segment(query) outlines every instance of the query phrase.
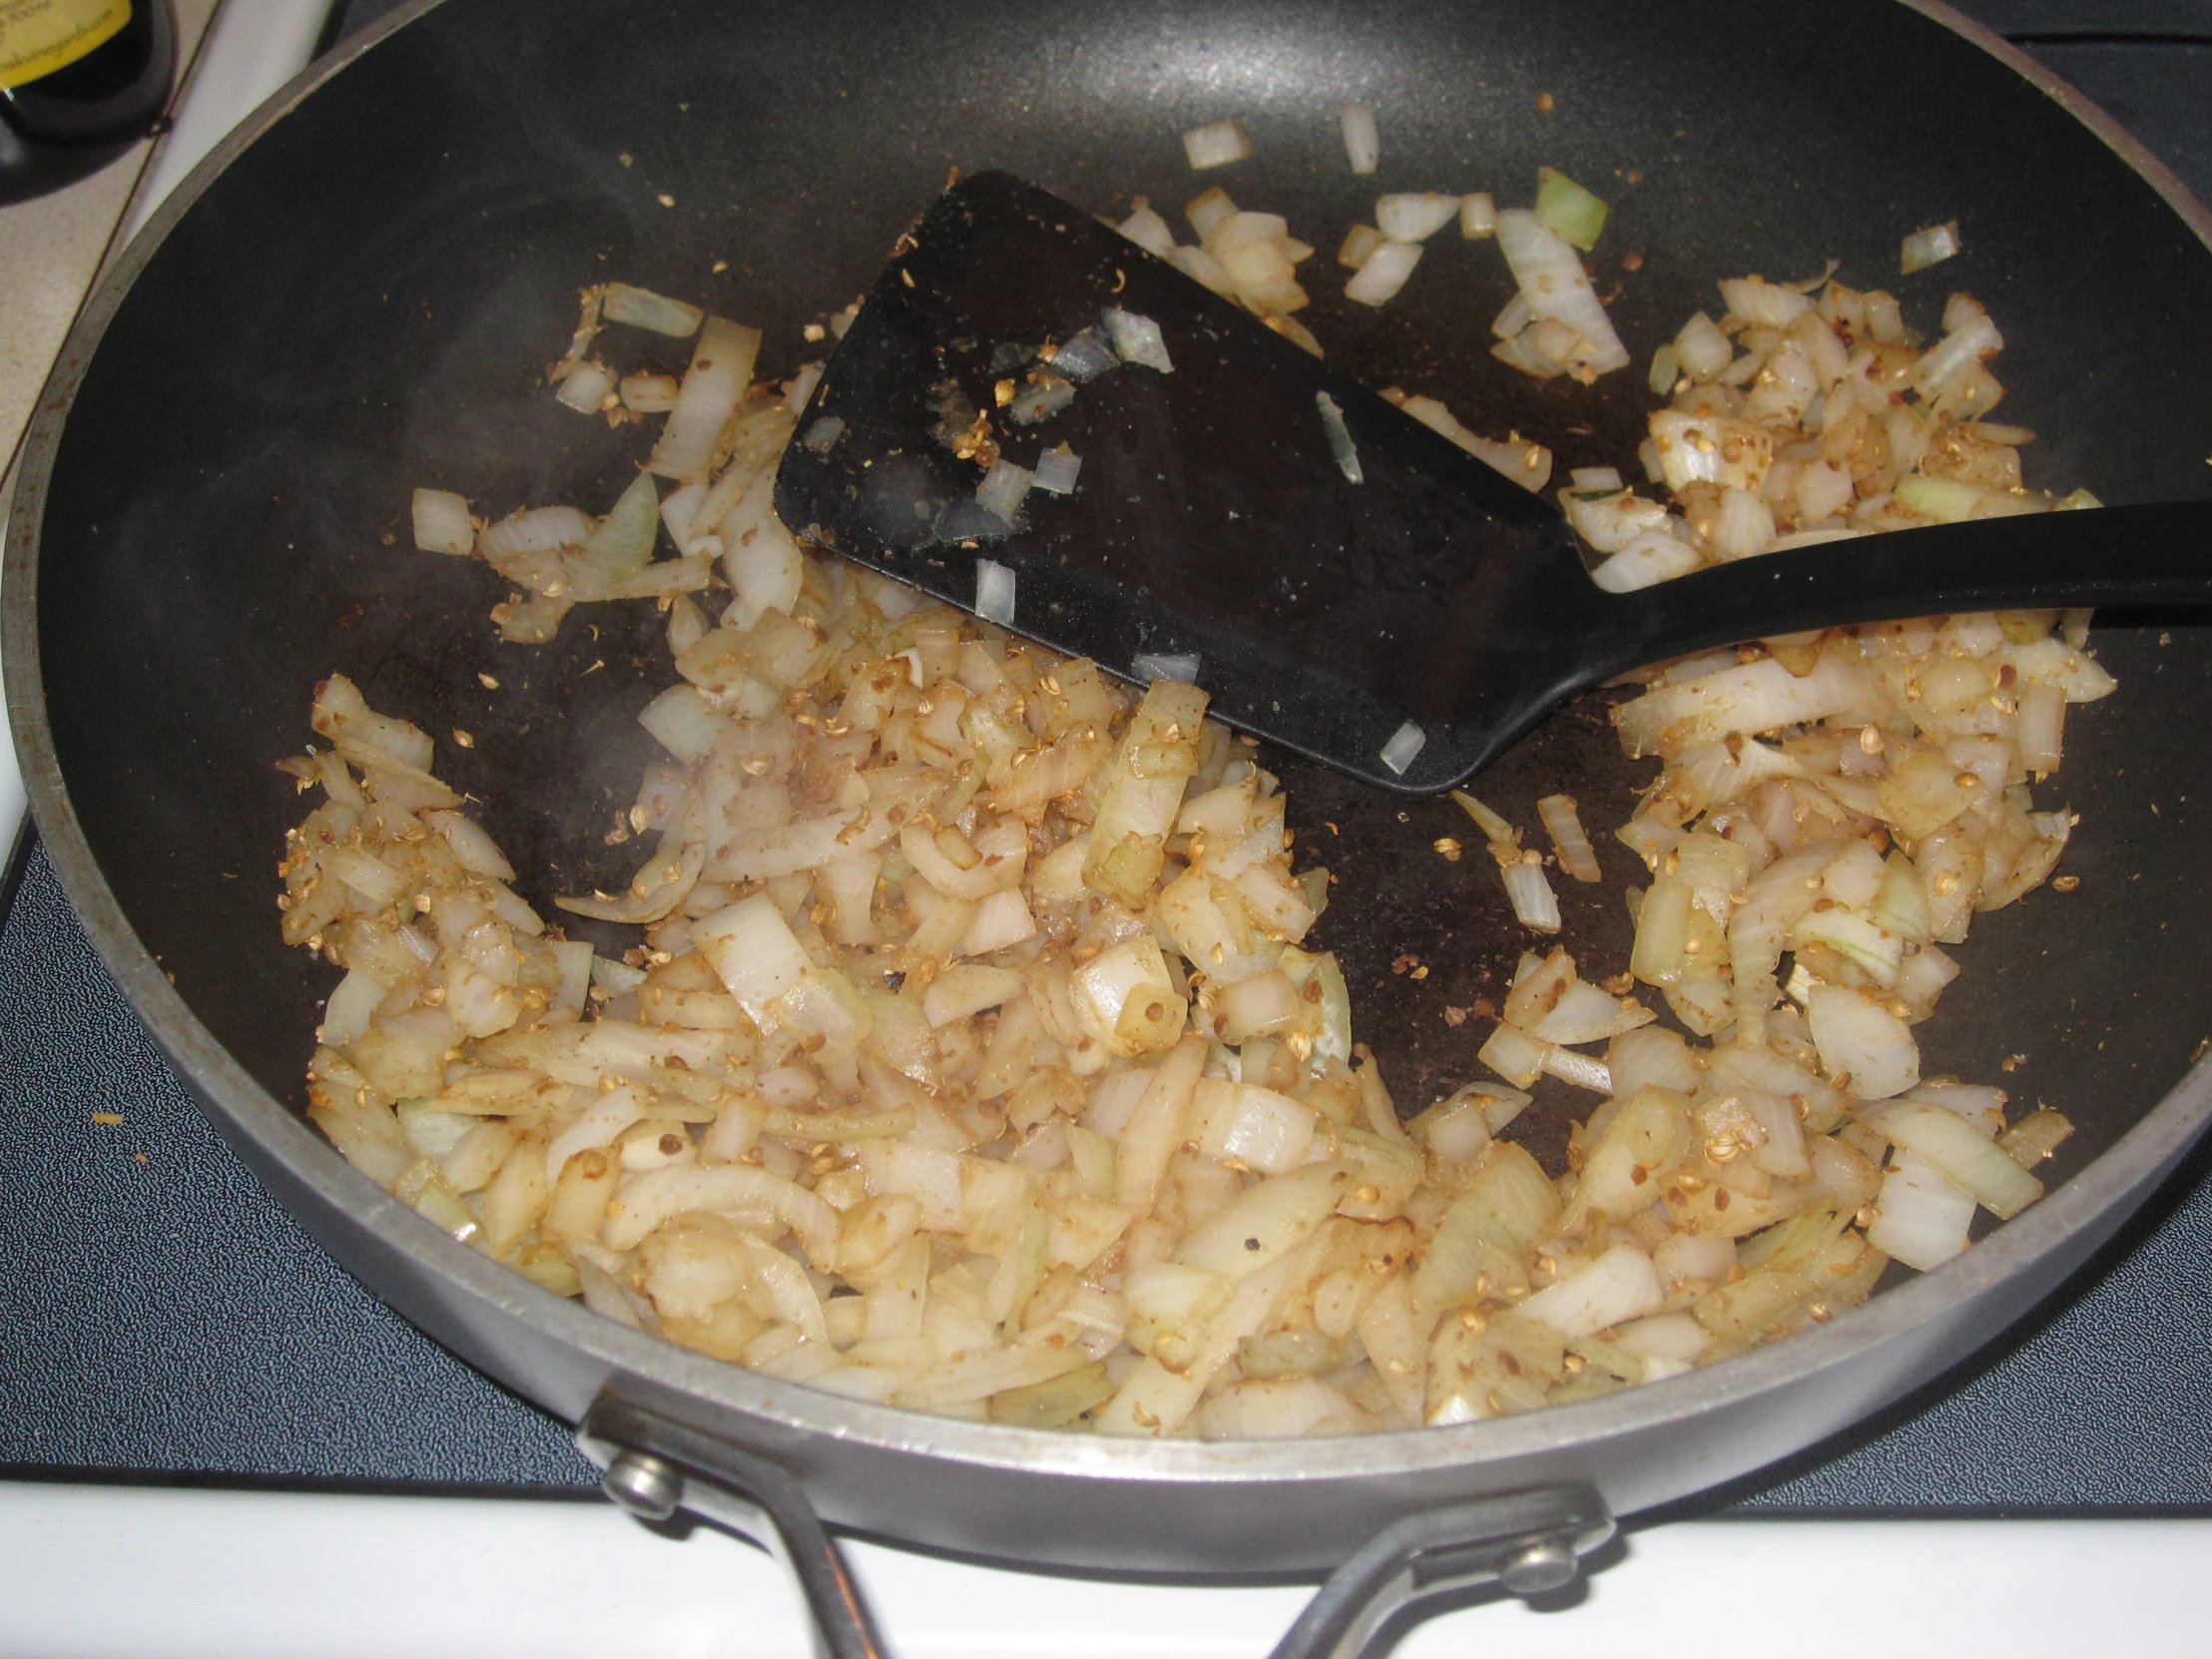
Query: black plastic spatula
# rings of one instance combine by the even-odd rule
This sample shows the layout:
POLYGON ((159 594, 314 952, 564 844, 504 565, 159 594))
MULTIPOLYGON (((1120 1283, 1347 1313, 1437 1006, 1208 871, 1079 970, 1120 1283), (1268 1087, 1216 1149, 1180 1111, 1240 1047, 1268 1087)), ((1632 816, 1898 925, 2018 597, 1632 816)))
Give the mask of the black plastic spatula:
POLYGON ((778 477, 778 513, 828 547, 959 605, 976 608, 982 560, 1013 572, 1012 610, 983 598, 1014 631, 1137 680, 1182 657, 1227 722, 1392 791, 1429 794, 1465 780, 1572 695, 1638 665, 1751 638, 1855 622, 1988 609, 2212 601, 2205 504, 2112 508, 1969 522, 1807 547, 1616 595, 1594 585, 1575 534, 1551 506, 1073 206, 1004 174, 984 173, 949 188, 900 246, 829 364, 778 477), (1030 470, 1063 445, 1081 464, 1072 494, 1030 489, 1009 522, 977 493, 992 453, 1030 470), (1155 324, 1171 371, 1146 365, 1143 322, 1155 324))

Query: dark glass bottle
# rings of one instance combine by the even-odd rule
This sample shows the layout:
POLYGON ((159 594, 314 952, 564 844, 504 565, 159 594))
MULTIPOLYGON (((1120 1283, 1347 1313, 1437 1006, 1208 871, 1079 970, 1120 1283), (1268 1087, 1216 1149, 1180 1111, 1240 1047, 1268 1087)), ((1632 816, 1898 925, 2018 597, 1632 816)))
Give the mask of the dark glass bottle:
MULTIPOLYGON (((176 32, 169 0, 128 0, 128 18, 114 31, 67 62, 38 75, 36 58, 27 65, 34 73, 16 85, 0 87, 0 205, 56 190, 105 166, 165 121, 176 72, 176 32)), ((0 80, 8 63, 23 57, 23 49, 8 53, 8 30, 20 19, 49 10, 23 0, 0 0, 0 80)), ((64 7, 60 11, 83 10, 96 36, 103 6, 64 7)))

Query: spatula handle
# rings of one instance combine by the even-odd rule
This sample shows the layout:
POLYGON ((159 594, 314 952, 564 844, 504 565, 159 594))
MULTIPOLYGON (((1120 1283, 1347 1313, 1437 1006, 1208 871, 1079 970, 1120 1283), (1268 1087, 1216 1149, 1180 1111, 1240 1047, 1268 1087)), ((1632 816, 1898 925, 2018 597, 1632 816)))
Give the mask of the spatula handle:
POLYGON ((1930 615, 2060 606, 2203 605, 2212 602, 2212 503, 2186 502, 2070 511, 1967 522, 1851 539, 1733 563, 1621 596, 1609 605, 1603 664, 1590 664, 1589 685, 1622 671, 1684 654, 1779 633, 1930 615))

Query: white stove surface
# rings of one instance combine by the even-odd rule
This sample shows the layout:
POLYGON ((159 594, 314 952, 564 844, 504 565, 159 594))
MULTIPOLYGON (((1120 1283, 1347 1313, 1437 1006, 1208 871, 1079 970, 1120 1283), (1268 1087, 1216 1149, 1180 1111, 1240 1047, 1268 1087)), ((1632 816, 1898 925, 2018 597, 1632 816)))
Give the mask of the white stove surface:
MULTIPOLYGON (((769 1558, 729 1535, 701 1527, 679 1542, 648 1531, 605 1502, 361 1496, 0 1483, 0 1659, 266 1659, 465 1656, 469 1659, 806 1659, 813 1652, 795 1599, 769 1558)), ((2212 1520, 1692 1521, 1635 1531, 1574 1605, 1540 1612, 1510 1598, 1452 1612, 1415 1630, 1396 1651, 1400 1659, 1539 1654, 1554 1659, 1936 1659, 2202 1656, 2212 1645, 2212 1520)), ((895 1659, 1261 1659, 1287 1629, 1309 1592, 1301 1587, 1189 1587, 1085 1581, 951 1563, 869 1543, 844 1546, 895 1659)))

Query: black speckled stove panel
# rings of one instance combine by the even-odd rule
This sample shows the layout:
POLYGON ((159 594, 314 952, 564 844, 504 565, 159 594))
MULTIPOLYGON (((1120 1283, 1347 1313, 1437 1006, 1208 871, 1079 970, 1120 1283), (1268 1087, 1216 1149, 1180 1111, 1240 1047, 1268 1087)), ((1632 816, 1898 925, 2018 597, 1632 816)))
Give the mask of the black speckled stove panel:
MULTIPOLYGON (((388 1311, 331 1261, 277 1208, 202 1119, 88 946, 39 849, 32 847, 0 938, 0 1473, 573 1491, 594 1480, 562 1426, 446 1354, 388 1311)), ((1701 1512, 2161 1510, 2212 1505, 2212 1149, 2201 1149, 2117 1241, 2005 1344, 1850 1435, 1695 1505, 1701 1512)), ((2194 0, 2127 6, 2070 0, 1983 0, 1967 9, 2021 42, 2128 126, 2200 193, 2212 198, 2212 4, 2194 0)), ((341 34, 390 8, 379 0, 352 0, 338 15, 341 34)))

